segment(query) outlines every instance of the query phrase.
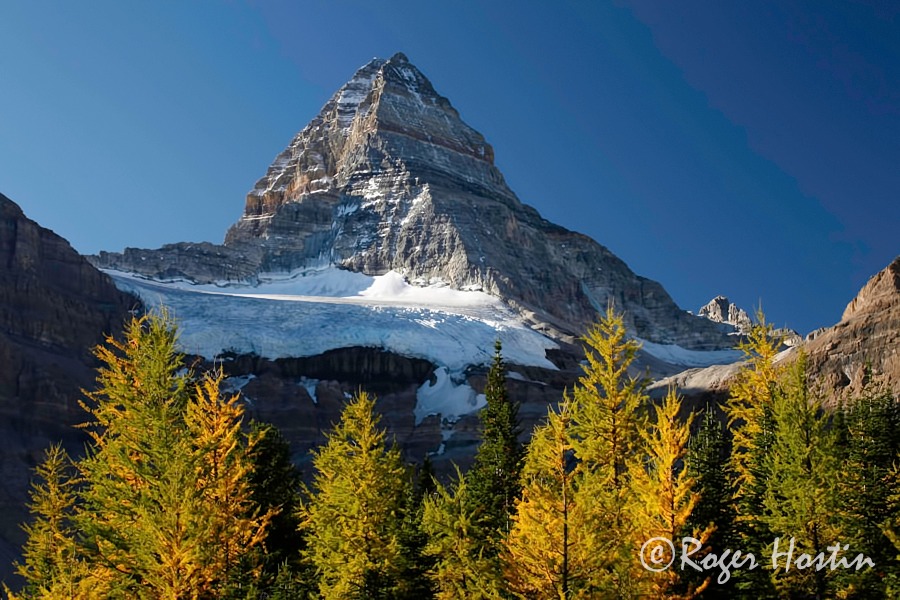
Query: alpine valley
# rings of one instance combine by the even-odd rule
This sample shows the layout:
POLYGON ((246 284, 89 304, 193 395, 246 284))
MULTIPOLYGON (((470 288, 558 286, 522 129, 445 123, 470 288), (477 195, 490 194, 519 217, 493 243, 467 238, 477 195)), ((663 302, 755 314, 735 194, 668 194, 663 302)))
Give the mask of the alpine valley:
MULTIPOLYGON (((118 330, 130 311, 165 308, 179 321, 181 349, 207 365, 222 365, 231 391, 240 391, 252 417, 275 424, 290 442, 294 461, 308 474, 309 452, 338 418, 346 398, 361 387, 375 394, 385 424, 410 462, 430 456, 440 471, 469 461, 479 440, 477 412, 484 404, 483 386, 496 339, 501 340, 511 398, 519 402, 524 436, 580 375, 580 337, 608 305, 624 312, 628 332, 643 344, 636 372, 679 385, 698 402, 710 394, 723 394, 742 354, 733 348, 750 322, 746 313, 719 296, 696 316, 678 307, 660 284, 635 274, 621 259, 592 239, 549 222, 517 197, 494 164, 494 151, 403 54, 375 59, 358 70, 276 158, 247 196, 243 215, 226 233, 222 244, 188 242, 81 257, 60 237, 30 221, 12 201, 0 195, 0 321, 0 412, 0 467, 5 483, 0 492, 0 579, 4 578, 21 545, 30 472, 50 441, 60 440, 75 455, 85 440, 72 426, 86 420, 78 401, 93 382, 91 347, 118 330)), ((870 281, 837 325, 804 339, 793 335, 793 347, 809 346, 810 366, 824 383, 839 389, 859 385, 867 364, 900 391, 897 341, 900 337, 900 258, 870 281)))

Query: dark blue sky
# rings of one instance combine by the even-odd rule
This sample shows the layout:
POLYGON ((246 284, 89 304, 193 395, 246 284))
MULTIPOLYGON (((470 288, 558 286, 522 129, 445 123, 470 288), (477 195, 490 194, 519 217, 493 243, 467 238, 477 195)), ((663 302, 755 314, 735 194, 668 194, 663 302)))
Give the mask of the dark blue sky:
POLYGON ((900 9, 896 3, 578 1, 384 2, 329 0, 302 2, 51 2, 35 1, 0 5, 0 190, 21 204, 28 215, 63 235, 82 253, 202 239, 220 243, 228 226, 240 216, 245 195, 273 159, 340 85, 369 59, 402 51, 495 147, 496 161, 515 192, 550 220, 590 235, 622 257, 637 273, 660 281, 684 309, 694 310, 720 292, 750 310, 760 302, 772 322, 802 331, 834 323, 861 285, 900 252, 900 9))

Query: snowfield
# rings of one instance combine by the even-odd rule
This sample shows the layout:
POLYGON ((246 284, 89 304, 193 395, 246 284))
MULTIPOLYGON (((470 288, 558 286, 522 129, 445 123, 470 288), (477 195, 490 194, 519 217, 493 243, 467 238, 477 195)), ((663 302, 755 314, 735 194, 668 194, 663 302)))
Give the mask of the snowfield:
POLYGON ((496 298, 480 291, 459 291, 440 285, 421 287, 410 285, 396 272, 374 277, 330 267, 311 271, 261 276, 257 286, 228 283, 199 285, 184 281, 154 281, 129 273, 105 269, 119 288, 136 294, 150 307, 166 307, 179 323, 181 349, 211 359, 227 351, 256 354, 270 359, 316 355, 334 349, 353 346, 383 348, 407 356, 423 358, 458 375, 470 364, 490 364, 495 339, 501 339, 506 362, 555 369, 544 352, 558 347, 554 341, 525 326, 516 314, 496 298))

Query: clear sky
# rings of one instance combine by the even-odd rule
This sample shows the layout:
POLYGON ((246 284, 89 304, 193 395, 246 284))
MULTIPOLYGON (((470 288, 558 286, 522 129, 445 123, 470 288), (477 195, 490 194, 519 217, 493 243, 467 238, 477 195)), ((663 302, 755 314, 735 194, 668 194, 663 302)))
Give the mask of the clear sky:
POLYGON ((897 2, 724 2, 464 0, 353 2, 343 0, 84 2, 30 0, 0 4, 0 191, 20 204, 27 215, 65 237, 82 253, 185 241, 221 241, 228 226, 240 217, 245 195, 275 157, 341 85, 367 60, 403 51, 495 149, 496 162, 516 194, 550 220, 589 235, 623 258, 635 272, 661 282, 681 307, 692 311, 719 293, 750 310, 760 302, 771 321, 803 332, 834 323, 863 283, 900 253, 900 8, 897 2))

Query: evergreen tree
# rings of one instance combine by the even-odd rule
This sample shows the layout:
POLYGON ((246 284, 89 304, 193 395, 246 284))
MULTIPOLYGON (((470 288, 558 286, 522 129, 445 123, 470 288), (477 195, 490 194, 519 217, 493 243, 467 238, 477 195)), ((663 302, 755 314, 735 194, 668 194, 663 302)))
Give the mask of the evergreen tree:
MULTIPOLYGON (((688 473, 696 479, 695 489, 699 498, 686 527, 685 534, 713 525, 707 544, 709 552, 721 556, 724 551, 739 548, 734 532, 733 477, 729 462, 730 450, 727 433, 714 407, 707 404, 699 429, 691 439, 685 462, 688 473)), ((714 576, 703 594, 703 598, 734 598, 733 579, 721 584, 714 576)), ((706 574, 687 570, 680 573, 690 584, 699 585, 707 578, 706 574)))
POLYGON ((840 576, 845 586, 853 588, 859 597, 877 597, 886 594, 888 581, 896 581, 899 576, 895 550, 884 530, 885 524, 897 519, 900 513, 892 498, 897 482, 891 471, 900 456, 900 407, 893 395, 883 384, 871 377, 871 372, 867 369, 866 384, 859 394, 849 400, 835 412, 834 426, 841 476, 835 477, 843 539, 854 552, 860 552, 871 558, 879 568, 862 570, 857 573, 841 572, 840 576))
POLYGON ((262 513, 272 513, 272 518, 266 530, 264 571, 266 580, 273 581, 286 578, 288 572, 298 576, 302 570, 301 553, 304 547, 304 541, 300 531, 300 520, 298 514, 300 504, 301 474, 291 461, 290 446, 276 426, 253 421, 250 427, 250 437, 256 441, 250 455, 253 465, 249 480, 252 500, 262 513))
POLYGON ((437 591, 435 598, 442 600, 468 599, 479 600, 501 598, 503 581, 499 563, 496 557, 485 554, 483 540, 490 534, 484 531, 485 521, 470 497, 471 490, 465 477, 457 470, 456 485, 451 490, 439 485, 432 496, 425 499, 421 529, 429 536, 425 552, 434 562, 430 575, 437 591))
POLYGON ((396 586, 401 555, 399 533, 407 481, 398 450, 386 447, 384 431, 378 428, 379 419, 374 412, 374 398, 360 391, 344 408, 340 421, 328 435, 326 444, 313 453, 313 461, 315 472, 311 498, 302 509, 303 527, 307 537, 307 555, 319 578, 319 592, 324 599, 390 598, 396 586))
MULTIPOLYGON (((631 516, 636 521, 639 541, 660 537, 670 540, 677 545, 683 534, 689 535, 705 546, 712 529, 710 523, 685 531, 699 498, 696 490, 696 480, 684 466, 683 461, 687 452, 693 414, 684 422, 680 422, 681 401, 671 387, 661 405, 656 408, 655 417, 649 428, 642 432, 646 454, 637 455, 630 463, 630 479, 635 498, 631 516)), ((694 598, 708 586, 709 580, 703 581, 693 586, 674 565, 670 569, 655 573, 649 571, 645 573, 648 590, 654 598, 694 598)))
POLYGON ((518 404, 510 400, 507 390, 501 343, 498 339, 495 344, 495 353, 485 387, 486 405, 480 413, 482 428, 482 440, 468 474, 465 488, 467 501, 480 512, 481 528, 486 538, 478 551, 488 556, 497 556, 499 552, 499 542, 510 529, 510 516, 521 489, 520 478, 524 450, 518 440, 518 404))
POLYGON ((428 534, 424 527, 425 501, 437 492, 432 463, 426 454, 422 466, 417 469, 409 468, 410 479, 415 479, 407 487, 407 491, 402 508, 399 537, 400 551, 398 585, 394 592, 394 599, 422 600, 434 597, 435 587, 429 574, 435 565, 435 558, 427 553, 428 534))

